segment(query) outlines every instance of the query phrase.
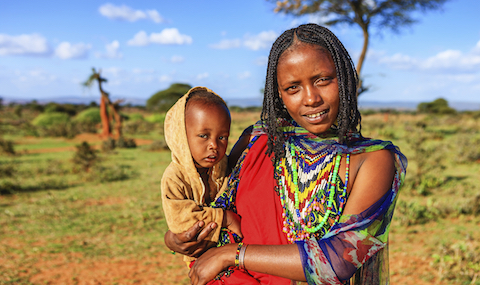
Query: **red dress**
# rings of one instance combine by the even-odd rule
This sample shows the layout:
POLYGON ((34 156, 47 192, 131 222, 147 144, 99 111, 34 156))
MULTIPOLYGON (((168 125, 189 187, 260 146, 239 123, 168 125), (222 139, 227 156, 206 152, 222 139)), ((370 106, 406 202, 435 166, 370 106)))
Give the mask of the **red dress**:
MULTIPOLYGON (((283 212, 279 196, 275 192, 274 168, 271 159, 264 154, 267 149, 267 136, 262 134, 250 149, 245 159, 239 176, 240 180, 237 190, 236 202, 237 212, 241 217, 241 226, 243 237, 243 243, 248 244, 277 245, 284 244, 288 244, 286 236, 282 231, 283 225, 282 214, 283 212)), ((254 272, 250 270, 246 272, 235 269, 220 279, 212 281, 207 284, 241 284, 284 285, 291 284, 291 280, 266 274, 254 272)), ((248 248, 246 258, 248 263, 248 248)))

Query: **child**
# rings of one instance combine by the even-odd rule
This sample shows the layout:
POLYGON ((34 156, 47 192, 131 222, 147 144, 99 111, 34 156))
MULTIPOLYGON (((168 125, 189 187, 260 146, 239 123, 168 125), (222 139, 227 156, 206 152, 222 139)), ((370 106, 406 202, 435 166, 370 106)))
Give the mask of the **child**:
MULTIPOLYGON (((216 222, 218 226, 207 238, 214 246, 219 238, 221 227, 226 228, 241 236, 239 216, 231 211, 208 207, 221 191, 222 186, 226 184, 228 164, 225 154, 227 147, 231 120, 229 111, 224 100, 212 91, 204 87, 194 87, 181 98, 176 103, 167 113, 165 120, 165 139, 171 151, 172 161, 165 171, 161 182, 163 207, 169 229, 174 233, 184 232, 195 224, 198 220, 203 220, 206 224, 210 222, 216 222)), ((187 263, 194 258, 184 256, 187 263)))

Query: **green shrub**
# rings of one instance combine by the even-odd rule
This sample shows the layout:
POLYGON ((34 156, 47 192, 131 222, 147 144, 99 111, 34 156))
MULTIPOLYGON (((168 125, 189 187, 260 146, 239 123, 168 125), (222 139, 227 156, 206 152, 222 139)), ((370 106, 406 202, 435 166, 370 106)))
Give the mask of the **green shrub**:
POLYGON ((14 148, 14 144, 13 141, 7 140, 3 140, 1 137, 0 139, 0 154, 13 155, 15 154, 14 148))
POLYGON ((427 206, 422 205, 415 201, 409 201, 399 200, 397 203, 396 216, 399 220, 402 225, 409 225, 422 224, 426 223, 430 221, 434 221, 441 217, 440 211, 431 205, 427 206))
POLYGON ((479 284, 475 281, 479 277, 480 271, 480 248, 479 244, 474 242, 475 239, 469 237, 466 241, 462 241, 453 243, 448 243, 440 245, 439 252, 432 255, 433 259, 434 259, 433 264, 435 268, 438 268, 438 274, 441 280, 448 280, 457 284, 479 284))
MULTIPOLYGON (((123 123, 123 132, 126 134, 148 134, 157 127, 156 126, 156 125, 157 124, 146 121, 142 119, 143 120, 136 120, 132 121, 130 120, 123 123)), ((159 128, 162 132, 163 130, 163 124, 159 127, 156 128, 159 128)))
POLYGON ((95 133, 97 132, 97 125, 101 123, 100 110, 99 108, 95 107, 91 107, 81 112, 75 116, 73 120, 77 126, 80 132, 84 132, 95 133))
POLYGON ((115 142, 115 146, 119 148, 136 148, 136 142, 133 140, 135 139, 128 139, 123 137, 119 137, 115 142))
POLYGON ((156 114, 153 114, 149 116, 145 117, 145 120, 151 123, 156 123, 163 124, 165 120, 165 113, 160 113, 156 114))
POLYGON ((141 114, 137 113, 133 113, 133 114, 128 115, 128 121, 142 121, 144 120, 144 116, 141 114))
POLYGON ((32 122, 33 125, 39 127, 50 127, 56 125, 65 124, 69 122, 70 118, 67 113, 53 112, 51 113, 46 113, 38 115, 32 122))
POLYGON ((109 137, 108 139, 102 142, 101 149, 104 152, 110 152, 114 150, 115 148, 115 140, 109 137))
POLYGON ((88 172, 90 169, 94 164, 97 159, 97 157, 95 153, 95 150, 85 141, 81 143, 82 144, 76 146, 76 152, 72 160, 75 166, 73 171, 77 171, 80 169, 88 172))
POLYGON ((160 151, 167 150, 169 149, 165 141, 163 140, 155 140, 149 145, 144 148, 148 151, 160 151))
POLYGON ((106 167, 100 164, 96 164, 88 174, 85 178, 89 181, 108 182, 119 181, 129 179, 134 173, 130 171, 128 166, 122 165, 115 165, 106 167))

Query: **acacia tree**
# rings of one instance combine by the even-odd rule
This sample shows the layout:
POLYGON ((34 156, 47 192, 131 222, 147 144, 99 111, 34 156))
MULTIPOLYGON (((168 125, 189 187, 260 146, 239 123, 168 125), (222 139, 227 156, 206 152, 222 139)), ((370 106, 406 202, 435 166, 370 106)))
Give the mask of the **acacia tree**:
MULTIPOLYGON (((276 3, 275 12, 282 12, 293 15, 298 16, 310 14, 317 14, 326 20, 322 24, 329 26, 334 26, 340 24, 344 24, 360 27, 363 33, 363 46, 356 67, 357 72, 360 77, 364 61, 365 60, 370 38, 370 28, 375 26, 378 30, 389 29, 397 33, 400 27, 410 25, 418 21, 411 16, 413 12, 418 11, 427 12, 425 11, 439 9, 446 0, 286 0, 280 1, 268 0, 276 3)), ((360 87, 358 94, 369 89, 360 83, 360 87)))
POLYGON ((122 126, 121 121, 121 117, 119 114, 119 104, 124 100, 118 100, 112 103, 109 98, 109 93, 105 92, 102 87, 102 82, 107 82, 106 78, 101 77, 101 70, 97 71, 92 67, 92 73, 86 81, 81 85, 90 88, 96 80, 98 83, 99 90, 101 94, 100 107, 100 114, 102 125, 102 130, 101 137, 111 137, 112 135, 110 123, 114 118, 115 122, 115 129, 118 138, 122 135, 121 130, 122 126), (111 110, 108 112, 107 108, 111 110))

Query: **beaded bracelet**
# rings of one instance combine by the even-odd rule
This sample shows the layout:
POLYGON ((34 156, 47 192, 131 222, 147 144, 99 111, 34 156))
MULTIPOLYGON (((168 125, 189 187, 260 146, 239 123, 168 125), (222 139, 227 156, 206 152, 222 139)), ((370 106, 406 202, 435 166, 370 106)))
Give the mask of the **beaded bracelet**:
POLYGON ((243 246, 243 242, 239 242, 237 247, 236 254, 235 263, 235 267, 239 268, 240 262, 239 258, 240 252, 243 246))
POLYGON ((243 245, 240 250, 239 257, 239 264, 238 268, 240 269, 244 269, 245 268, 244 263, 244 259, 246 250, 248 245, 243 245))

